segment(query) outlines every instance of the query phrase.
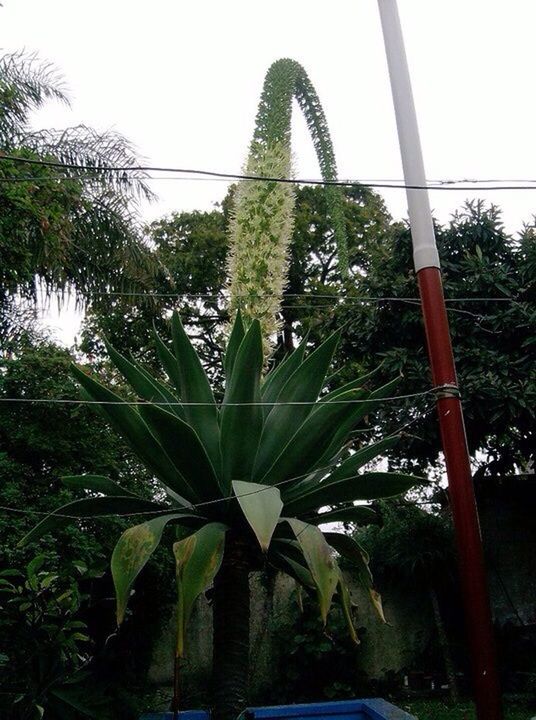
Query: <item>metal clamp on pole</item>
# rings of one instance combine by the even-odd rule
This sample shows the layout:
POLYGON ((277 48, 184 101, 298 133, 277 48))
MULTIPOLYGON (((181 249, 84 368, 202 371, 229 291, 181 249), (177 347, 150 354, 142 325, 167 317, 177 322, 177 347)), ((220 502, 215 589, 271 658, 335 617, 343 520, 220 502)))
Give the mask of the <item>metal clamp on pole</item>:
POLYGON ((435 395, 436 399, 449 398, 460 398, 461 394, 460 390, 458 386, 454 384, 445 383, 434 387, 431 392, 435 395))

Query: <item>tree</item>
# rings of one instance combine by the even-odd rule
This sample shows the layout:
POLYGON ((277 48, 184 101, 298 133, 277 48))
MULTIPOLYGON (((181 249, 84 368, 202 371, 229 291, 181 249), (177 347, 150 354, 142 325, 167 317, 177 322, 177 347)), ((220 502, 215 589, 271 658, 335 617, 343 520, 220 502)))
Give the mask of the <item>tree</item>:
MULTIPOLYGON (((411 475, 357 471, 396 444, 395 436, 349 453, 347 447, 353 429, 382 397, 392 391, 393 383, 371 392, 360 379, 320 396, 340 335, 336 333, 305 357, 306 341, 260 382, 264 360, 260 322, 254 319, 246 333, 239 313, 235 321, 225 356, 226 391, 222 402, 216 402, 206 375, 176 313, 172 320, 173 353, 156 334, 157 352, 174 389, 108 346, 110 357, 142 402, 134 405, 76 367, 72 369, 87 398, 93 401, 146 467, 161 482, 160 500, 147 500, 106 477, 88 474, 69 479, 69 485, 101 494, 68 503, 46 517, 24 538, 25 545, 77 518, 94 518, 112 513, 149 515, 149 519, 124 531, 112 555, 112 572, 116 589, 118 624, 122 622, 133 583, 157 546, 167 525, 182 526, 185 537, 174 544, 179 597, 176 668, 184 652, 184 628, 196 598, 214 580, 214 661, 216 717, 228 720, 235 717, 246 704, 249 654, 249 573, 269 561, 317 595, 324 623, 336 590, 354 638, 349 594, 329 546, 350 559, 381 618, 380 598, 374 589, 365 554, 351 537, 332 532, 323 534, 317 525, 349 517, 363 524, 374 520, 374 512, 365 506, 353 507, 353 501, 389 497, 406 491, 420 481, 411 475), (327 504, 333 510, 320 513, 327 504)), ((177 684, 174 706, 178 710, 177 684)))
POLYGON ((112 290, 125 291, 142 286, 157 271, 149 249, 143 242, 136 213, 138 199, 152 197, 143 173, 108 171, 107 166, 126 167, 140 164, 130 143, 120 134, 113 132, 100 133, 83 125, 63 130, 31 130, 31 113, 51 100, 67 103, 68 99, 62 79, 51 65, 40 61, 36 56, 19 52, 0 56, 0 316, 7 314, 8 308, 24 299, 35 302, 41 288, 46 294, 59 293, 62 299, 67 292, 73 292, 79 301, 92 302, 98 306, 100 292, 112 290))
MULTIPOLYGON (((0 645, 5 664, 0 677, 0 716, 12 717, 14 700, 19 697, 17 718, 29 702, 41 705, 54 718, 51 694, 56 688, 66 699, 71 690, 82 706, 97 689, 92 673, 98 669, 95 657, 114 628, 113 620, 102 610, 99 626, 95 621, 103 597, 110 597, 111 581, 107 576, 101 580, 89 579, 93 571, 103 573, 118 535, 127 527, 124 519, 107 517, 93 525, 95 533, 74 526, 66 527, 43 543, 39 553, 44 561, 35 582, 24 568, 33 562, 35 551, 31 548, 17 547, 17 541, 26 534, 38 519, 54 509, 57 503, 66 503, 76 498, 76 491, 60 482, 59 476, 69 476, 91 471, 105 474, 119 480, 130 490, 152 496, 151 481, 142 466, 136 463, 121 439, 110 433, 105 424, 86 407, 56 401, 77 396, 77 387, 69 372, 70 354, 34 329, 32 333, 11 338, 10 351, 0 357, 0 537, 0 568, 10 570, 0 583, 0 615, 0 645), (77 654, 76 642, 63 627, 66 622, 87 622, 89 615, 91 642, 83 642, 77 654), (67 618, 75 609, 72 604, 80 594, 91 594, 82 604, 82 616, 67 618), (6 402, 7 398, 23 399, 38 398, 38 403, 6 402), (82 672, 75 675, 81 682, 75 685, 72 676, 76 668, 89 662, 82 672), (29 602, 27 613, 18 613, 18 606, 29 602), (68 688, 57 688, 57 682, 67 681, 68 688), (10 594, 7 582, 15 585, 10 594), (85 565, 90 572, 80 572, 85 565)), ((159 555, 148 576, 173 578, 159 555)), ((134 647, 139 649, 138 640, 132 632, 134 647)), ((124 663, 119 681, 124 678, 124 663)))
MULTIPOLYGON (((515 240, 505 232, 498 209, 475 200, 454 216, 448 226, 436 228, 456 361, 463 401, 469 447, 479 474, 505 473, 526 465, 535 454, 536 369, 530 355, 536 336, 536 313, 534 305, 534 257, 533 227, 526 227, 520 240, 515 240)), ((347 323, 341 351, 349 363, 357 357, 370 369, 380 357, 384 360, 379 376, 385 378, 402 371, 401 393, 423 392, 431 386, 419 305, 413 273, 409 266, 410 238, 407 230, 389 236, 383 243, 369 245, 369 265, 356 290, 360 296, 372 298, 372 303, 353 302, 351 294, 334 312, 339 323, 347 323), (407 303, 378 299, 393 297, 416 298, 407 303)), ((438 470, 440 445, 436 425, 424 411, 416 414, 411 401, 383 408, 378 418, 383 423, 403 424, 413 419, 411 433, 401 445, 396 467, 438 470)))
POLYGON ((163 333, 172 310, 178 310, 192 337, 198 336, 202 339, 196 346, 210 377, 217 381, 215 373, 220 372, 225 322, 228 317, 224 292, 226 281, 226 260, 228 245, 227 224, 229 201, 225 201, 222 208, 207 212, 192 212, 174 213, 169 217, 151 223, 147 230, 157 263, 167 270, 153 277, 144 296, 105 296, 98 307, 91 307, 84 321, 81 350, 99 358, 105 357, 103 336, 123 352, 131 353, 156 369, 158 365, 152 334, 153 325, 163 333))

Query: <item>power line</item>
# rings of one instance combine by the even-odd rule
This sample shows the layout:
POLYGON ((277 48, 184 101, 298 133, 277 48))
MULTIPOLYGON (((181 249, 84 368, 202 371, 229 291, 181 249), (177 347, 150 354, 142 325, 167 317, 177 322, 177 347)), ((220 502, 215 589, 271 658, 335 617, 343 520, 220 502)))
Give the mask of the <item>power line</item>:
MULTIPOLYGON (((67 404, 109 406, 121 405, 138 406, 155 405, 149 401, 129 401, 125 400, 111 401, 103 401, 66 398, 12 398, 0 397, 0 403, 37 404, 67 404)), ((377 398, 338 400, 330 400, 328 404, 359 404, 371 402, 392 402, 435 394, 437 390, 433 388, 428 390, 396 396, 377 398)), ((320 405, 324 404, 321 397, 319 400, 309 401, 288 401, 229 403, 225 403, 225 406, 242 407, 307 406, 320 405)), ((155 404, 183 407, 213 407, 216 403, 204 402, 178 402, 155 403, 155 404)))
MULTIPOLYGON (((481 185, 481 190, 487 190, 486 185, 492 183, 514 185, 513 189, 526 189, 522 186, 530 185, 530 189, 536 189, 536 180, 528 179, 486 179, 454 179, 448 180, 430 179, 426 184, 426 189, 436 189, 437 186, 450 185, 458 186, 464 183, 474 185, 481 185)), ((196 176, 191 177, 176 174, 168 176, 156 175, 143 177, 144 181, 211 182, 228 182, 234 177, 247 181, 265 181, 270 178, 253 176, 249 177, 243 176, 230 176, 226 175, 222 177, 196 176)), ((0 182, 13 183, 33 181, 45 183, 49 182, 54 183, 61 181, 75 181, 84 179, 70 176, 47 177, 39 176, 6 176, 0 178, 0 182)), ((370 183, 385 183, 394 184, 398 187, 405 187, 403 178, 368 178, 364 177, 358 180, 348 180, 341 181, 355 185, 368 187, 370 183)), ((316 183, 321 184, 329 184, 330 181, 324 181, 318 178, 304 179, 296 179, 288 178, 289 182, 300 184, 316 183)), ((83 180, 90 182, 98 178, 90 177, 83 180)), ((75 166, 79 169, 86 170, 84 166, 75 166)), ((452 189, 463 190, 463 187, 455 187, 452 189)), ((0 161, 4 157, 0 156, 0 161)))
MULTIPOLYGON (((378 302, 387 301, 409 303, 420 303, 420 298, 416 296, 353 296, 338 294, 327 294, 303 292, 304 293, 283 293, 283 301, 287 298, 310 298, 332 300, 343 300, 349 302, 378 302)), ((125 297, 144 297, 181 298, 211 300, 225 299, 225 294, 205 293, 172 293, 145 291, 89 291, 88 295, 98 296, 125 297)), ((451 298, 445 298, 445 302, 449 303, 466 302, 503 302, 520 303, 529 301, 522 301, 517 297, 455 297, 451 298)), ((277 297, 269 293, 255 293, 255 299, 277 297)), ((242 294, 237 297, 249 298, 248 294, 242 294)))
MULTIPOLYGON (((0 511, 12 512, 20 514, 43 516, 48 516, 52 515, 57 518, 80 520, 97 520, 101 519, 112 518, 153 515, 168 511, 171 514, 179 509, 168 506, 163 506, 155 510, 124 513, 113 513, 105 514, 93 517, 89 516, 68 515, 59 513, 26 509, 0 505, 0 511)), ((291 477, 268 486, 264 486, 255 490, 240 494, 223 498, 217 498, 184 507, 184 510, 196 510, 203 507, 229 501, 236 497, 237 498, 245 497, 269 490, 275 487, 280 487, 289 483, 308 477, 313 473, 326 472, 333 469, 333 465, 328 465, 323 467, 308 470, 307 472, 291 477)), ((391 438, 403 434, 405 429, 419 420, 426 418, 434 408, 431 408, 422 414, 413 418, 395 431, 385 436, 385 438, 391 438)), ((373 432, 373 428, 369 428, 368 432, 373 432)))
MULTIPOLYGON (((472 191, 476 189, 495 190, 536 190, 536 180, 523 184, 500 184, 488 185, 484 188, 475 188, 474 184, 482 181, 470 181, 471 184, 456 184, 458 181, 444 180, 422 185, 393 182, 363 182, 354 179, 340 180, 332 180, 262 176, 243 173, 232 173, 209 170, 159 166, 111 166, 102 165, 98 166, 50 161, 7 155, 0 155, 0 161, 6 161, 23 164, 69 170, 97 173, 107 172, 118 173, 143 172, 163 172, 181 175, 188 175, 229 180, 267 182, 298 185, 309 185, 351 187, 362 187, 382 189, 408 189, 421 190, 472 191)), ((4 178, 1 180, 9 182, 11 178, 4 178)), ((147 176, 146 180, 155 179, 147 176)), ((466 183, 469 181, 459 181, 466 183)))
MULTIPOLYGON (((144 511, 123 513, 109 513, 96 516, 88 516, 70 515, 52 512, 6 506, 0 505, 0 510, 21 514, 41 516, 52 516, 63 519, 84 520, 94 520, 123 517, 160 515, 164 513, 174 514, 180 510, 187 511, 197 510, 204 507, 226 502, 268 491, 276 487, 280 487, 292 482, 309 477, 312 473, 327 472, 333 469, 333 465, 329 465, 324 467, 313 469, 299 475, 250 491, 236 495, 204 501, 186 506, 177 507, 171 506, 162 506, 156 509, 144 511)), ((397 434, 393 433, 390 437, 397 434)))

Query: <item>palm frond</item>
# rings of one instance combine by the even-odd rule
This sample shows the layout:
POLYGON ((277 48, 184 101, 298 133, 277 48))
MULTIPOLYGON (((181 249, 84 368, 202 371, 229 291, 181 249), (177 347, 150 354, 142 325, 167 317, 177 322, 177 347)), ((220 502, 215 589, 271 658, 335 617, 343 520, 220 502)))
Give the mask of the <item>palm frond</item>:
POLYGON ((27 126, 30 112, 39 108, 48 100, 55 100, 65 103, 69 102, 65 84, 61 75, 52 64, 41 60, 37 53, 28 53, 24 51, 10 52, 0 57, 0 144, 4 147, 10 147, 13 137, 27 126))

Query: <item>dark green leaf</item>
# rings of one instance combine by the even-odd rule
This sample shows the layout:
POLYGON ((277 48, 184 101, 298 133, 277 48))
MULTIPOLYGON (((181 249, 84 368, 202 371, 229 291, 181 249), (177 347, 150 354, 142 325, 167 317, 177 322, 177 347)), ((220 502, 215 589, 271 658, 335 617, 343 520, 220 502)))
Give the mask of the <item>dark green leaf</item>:
POLYGON ((255 319, 251 324, 237 352, 232 375, 228 378, 221 418, 221 444, 223 475, 226 491, 231 480, 250 478, 262 430, 263 418, 262 408, 257 404, 261 401, 259 385, 263 362, 262 340, 260 323, 255 319))
POLYGON ((221 490, 212 464, 195 430, 189 425, 176 416, 159 407, 151 405, 140 406, 140 412, 153 433, 169 456, 188 489, 188 497, 195 498, 196 502, 200 500, 210 500, 221 496, 221 490))
POLYGON ((172 319, 172 332, 174 349, 178 363, 180 376, 181 398, 184 403, 185 416, 188 423, 194 428, 205 448, 214 468, 220 468, 221 463, 218 412, 210 384, 198 356, 183 327, 178 314, 174 312, 172 319))
POLYGON ((266 474, 258 479, 267 484, 274 484, 306 472, 313 468, 331 442, 333 435, 341 424, 350 416, 354 416, 360 410, 352 402, 360 392, 354 390, 340 396, 340 400, 336 403, 325 403, 316 411, 310 414, 293 436, 288 436, 284 449, 266 474))
POLYGON ((301 497, 285 504, 285 512, 304 514, 325 506, 334 505, 339 503, 386 498, 402 494, 418 484, 422 484, 422 478, 402 474, 378 472, 371 472, 331 482, 329 478, 319 483, 317 487, 301 497))
POLYGON ((245 331, 240 309, 238 309, 227 345, 224 361, 225 376, 229 379, 232 375, 235 359, 239 348, 245 335, 245 331))
POLYGON ((341 508, 318 514, 308 518, 308 521, 316 525, 335 522, 352 523, 361 526, 372 524, 376 524, 380 521, 377 513, 369 507, 361 505, 356 506, 341 508))
POLYGON ((84 489, 109 495, 122 496, 135 496, 135 494, 123 488, 119 484, 107 477, 96 475, 87 474, 75 476, 64 476, 60 478, 63 484, 74 489, 84 489))
MULTIPOLYGON (((268 403, 274 403, 286 382, 302 363, 308 340, 307 334, 297 348, 287 356, 287 357, 268 373, 261 387, 261 393, 263 402, 268 403)), ((266 416, 270 410, 270 406, 264 406, 266 416)))
POLYGON ((76 366, 72 365, 72 372, 92 400, 99 402, 98 406, 117 432, 127 441, 133 451, 156 475, 166 487, 172 490, 177 501, 185 506, 192 502, 192 498, 188 497, 179 473, 161 446, 152 434, 138 412, 121 398, 87 375, 76 366))
POLYGON ((288 442, 289 437, 295 433, 312 411, 313 404, 317 399, 340 336, 338 331, 330 337, 299 366, 286 382, 277 397, 278 405, 274 406, 267 416, 262 435, 253 475, 253 479, 258 480, 265 476, 267 472, 279 456, 288 442))
POLYGON ((25 545, 38 539, 52 530, 57 528, 61 528, 79 518, 91 518, 109 515, 134 513, 155 512, 160 511, 164 513, 167 509, 154 502, 130 496, 119 496, 115 497, 93 497, 74 501, 58 508, 47 516, 39 523, 23 538, 19 541, 18 546, 25 545))

